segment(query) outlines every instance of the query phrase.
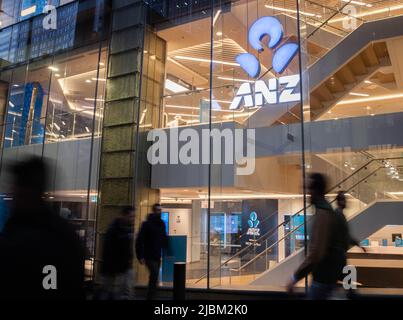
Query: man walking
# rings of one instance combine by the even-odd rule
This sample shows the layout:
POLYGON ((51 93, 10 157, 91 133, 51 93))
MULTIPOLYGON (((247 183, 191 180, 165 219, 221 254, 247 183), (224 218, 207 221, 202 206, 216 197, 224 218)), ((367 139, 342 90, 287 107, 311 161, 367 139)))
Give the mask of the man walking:
POLYGON ((154 204, 153 208, 153 212, 149 214, 146 221, 144 221, 140 229, 136 242, 136 250, 137 258, 141 264, 145 264, 149 272, 149 280, 147 296, 147 300, 151 300, 154 298, 157 286, 159 270, 161 264, 162 250, 167 247, 167 241, 168 241, 165 229, 165 225, 161 218, 161 213, 162 209, 160 204, 154 204))
POLYGON ((123 208, 119 217, 115 219, 109 227, 105 236, 103 248, 101 271, 104 280, 103 287, 103 291, 108 295, 107 299, 130 299, 132 294, 133 280, 132 271, 133 249, 133 232, 134 208, 129 206, 123 208))
POLYGON ((296 283, 312 272, 313 280, 309 292, 308 298, 313 300, 329 298, 337 283, 341 277, 343 268, 346 264, 346 253, 348 246, 348 231, 344 222, 333 210, 330 204, 325 198, 325 192, 327 188, 326 178, 321 173, 312 173, 308 185, 308 191, 311 197, 311 202, 317 211, 313 218, 312 231, 310 242, 309 252, 304 261, 294 274, 288 286, 288 291, 291 292, 296 283))

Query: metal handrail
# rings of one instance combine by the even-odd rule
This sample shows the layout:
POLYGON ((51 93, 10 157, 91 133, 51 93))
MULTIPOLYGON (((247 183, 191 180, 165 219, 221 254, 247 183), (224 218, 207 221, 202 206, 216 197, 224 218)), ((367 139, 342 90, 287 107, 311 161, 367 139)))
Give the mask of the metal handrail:
MULTIPOLYGON (((302 223, 299 225, 280 239, 279 239, 263 251, 250 260, 242 266, 239 267, 239 269, 234 269, 234 271, 239 271, 243 269, 259 258, 261 256, 269 250, 271 249, 281 241, 283 240, 300 228, 300 227, 304 225, 304 223, 302 223)), ((347 190, 345 191, 347 192, 351 190, 357 186, 359 184, 364 181, 377 172, 382 168, 384 168, 383 166, 379 166, 378 168, 355 184, 347 190)), ((333 200, 329 202, 331 204, 337 200, 333 198, 333 200)))
MULTIPOLYGON (((217 267, 208 273, 205 274, 194 283, 197 283, 202 280, 209 274, 217 271, 227 264, 232 260, 248 250, 255 247, 255 243, 258 243, 267 238, 287 223, 285 221, 268 231, 263 235, 257 239, 255 241, 253 245, 251 244, 242 249, 232 256, 226 260, 217 267)), ((330 193, 333 190, 339 188, 341 184, 342 184, 357 174, 364 169, 373 162, 378 161, 382 161, 403 159, 403 157, 390 157, 386 158, 374 158, 367 162, 354 172, 330 188, 326 193, 330 193)), ((303 208, 295 213, 290 217, 294 217, 298 215, 306 209, 311 207, 313 205, 309 205, 305 208, 303 208)), ((360 183, 366 179, 375 172, 374 172, 362 179, 347 190, 347 191, 353 189, 356 185, 360 183)), ((376 171, 383 167, 381 165, 376 171)), ((283 240, 281 239, 276 242, 283 240)), ((333 203, 334 200, 330 202, 333 203)))

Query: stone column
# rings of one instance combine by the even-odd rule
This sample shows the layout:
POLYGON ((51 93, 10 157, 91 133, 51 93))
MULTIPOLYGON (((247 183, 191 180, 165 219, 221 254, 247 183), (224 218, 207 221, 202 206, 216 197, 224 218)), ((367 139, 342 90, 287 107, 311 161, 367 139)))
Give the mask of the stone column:
MULTIPOLYGON (((100 166, 100 195, 97 222, 96 260, 95 269, 96 281, 99 280, 99 263, 102 256, 102 239, 109 225, 124 206, 131 205, 136 207, 135 224, 135 235, 153 204, 160 201, 159 190, 151 190, 151 169, 146 157, 149 144, 146 139, 148 131, 161 126, 163 86, 165 77, 166 45, 165 41, 157 36, 146 24, 147 8, 143 2, 138 0, 114 0, 112 10, 112 29, 110 37, 108 68, 100 166)), ((135 266, 138 282, 144 282, 146 278, 145 269, 135 266)))
POLYGON ((144 42, 145 16, 146 9, 142 0, 114 0, 112 4, 112 24, 110 38, 108 64, 108 70, 106 82, 106 95, 104 113, 99 176, 99 202, 96 231, 97 229, 95 260, 95 280, 99 281, 99 265, 102 254, 102 240, 108 226, 119 213, 124 206, 135 205, 135 180, 136 151, 140 94, 141 62, 144 42))

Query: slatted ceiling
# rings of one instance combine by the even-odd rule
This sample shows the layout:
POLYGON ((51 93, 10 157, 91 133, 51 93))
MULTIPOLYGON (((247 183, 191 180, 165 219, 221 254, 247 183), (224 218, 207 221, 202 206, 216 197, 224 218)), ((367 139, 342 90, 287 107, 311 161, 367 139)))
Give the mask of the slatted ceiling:
MULTIPOLYGON (((210 63, 209 63, 211 51, 211 46, 209 42, 202 44, 181 49, 176 50, 169 52, 168 56, 172 59, 198 73, 204 76, 209 73, 210 69, 210 63), (175 56, 181 56, 197 58, 206 60, 206 62, 186 60, 180 59, 175 58, 175 56)), ((233 40, 229 38, 218 41, 213 42, 213 48, 214 60, 223 61, 234 63, 236 56, 242 53, 246 52, 240 45, 233 40)), ((226 69, 233 69, 233 66, 223 66, 223 71, 226 69)))
POLYGON ((372 45, 370 45, 360 54, 362 59, 364 63, 367 67, 371 67, 375 66, 379 64, 379 59, 372 45))
POLYGON ((355 57, 348 63, 349 68, 352 70, 355 75, 363 75, 367 73, 367 69, 360 55, 359 55, 355 57))
POLYGON ((356 80, 354 75, 352 71, 348 66, 349 65, 344 65, 340 70, 335 73, 335 76, 344 84, 350 84, 355 82, 356 80))
MULTIPOLYGON (((226 38, 221 41, 214 41, 213 46, 214 60, 225 61, 230 62, 234 62, 235 58, 238 54, 246 52, 241 46, 231 39, 226 38)), ((186 56, 205 59, 209 60, 211 47, 210 43, 206 43, 186 48, 173 51, 169 52, 169 57, 175 59, 175 56, 186 56)))

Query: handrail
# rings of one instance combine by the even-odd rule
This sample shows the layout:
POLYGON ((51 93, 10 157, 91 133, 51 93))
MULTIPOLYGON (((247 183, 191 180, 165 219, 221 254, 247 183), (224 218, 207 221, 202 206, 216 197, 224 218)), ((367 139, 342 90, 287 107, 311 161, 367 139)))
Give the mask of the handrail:
MULTIPOLYGON (((374 158, 369 161, 363 165, 358 169, 348 176, 330 188, 325 194, 329 193, 333 190, 339 188, 341 184, 342 184, 357 174, 366 167, 373 162, 378 161, 383 161, 392 160, 403 159, 403 157, 388 157, 386 158, 374 158)), ((219 270, 229 262, 251 248, 254 248, 254 244, 250 244, 245 247, 229 258, 227 259, 217 267, 211 271, 209 273, 213 273, 219 270)), ((258 238, 254 243, 257 243, 263 240, 263 238, 268 238, 268 236, 276 231, 286 224, 285 221, 268 231, 263 235, 258 238)), ((304 208, 303 208, 295 213, 290 217, 294 217, 298 215, 306 209, 311 207, 311 204, 304 208)), ((347 190, 347 191, 352 189, 358 184, 368 178, 367 176, 363 179, 362 179, 347 190)), ((208 275, 206 272, 202 277, 198 279, 195 283, 198 283, 208 275)), ((383 167, 382 166, 378 168, 378 170, 383 167)), ((277 240, 279 241, 283 239, 277 240)))
MULTIPOLYGON (((276 241, 271 245, 246 263, 242 266, 241 266, 237 269, 233 270, 235 271, 239 271, 243 269, 252 263, 252 262, 256 260, 266 252, 272 248, 281 241, 288 237, 291 234, 305 224, 301 222, 301 224, 285 235, 280 239, 276 241)), ((347 192, 351 190, 357 186, 359 184, 364 181, 377 172, 382 168, 384 168, 383 166, 379 166, 379 167, 351 187, 347 190, 344 190, 347 192)), ((329 202, 331 204, 337 200, 333 198, 333 200, 329 202)))

